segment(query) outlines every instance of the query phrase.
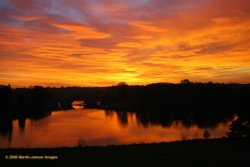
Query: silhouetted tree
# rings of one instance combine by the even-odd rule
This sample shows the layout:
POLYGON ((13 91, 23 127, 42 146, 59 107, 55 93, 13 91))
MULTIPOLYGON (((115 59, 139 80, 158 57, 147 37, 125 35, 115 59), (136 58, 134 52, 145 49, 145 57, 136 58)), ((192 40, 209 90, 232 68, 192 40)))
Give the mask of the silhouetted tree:
POLYGON ((0 85, 0 116, 5 117, 9 117, 11 115, 10 110, 11 112, 12 102, 12 90, 9 84, 9 86, 0 85))
POLYGON ((34 88, 30 89, 27 90, 20 95, 18 103, 19 115, 19 117, 25 118, 23 117, 29 117, 38 118, 48 114, 51 112, 51 96, 47 89, 39 86, 35 86, 34 88))
POLYGON ((231 125, 230 126, 228 136, 230 138, 243 138, 250 139, 250 120, 248 119, 239 117, 237 120, 233 121, 231 125))
POLYGON ((191 83, 189 79, 183 79, 183 81, 182 79, 180 83, 183 84, 190 84, 191 83))
POLYGON ((121 87, 122 86, 127 86, 129 85, 125 82, 120 82, 116 85, 119 86, 121 87))

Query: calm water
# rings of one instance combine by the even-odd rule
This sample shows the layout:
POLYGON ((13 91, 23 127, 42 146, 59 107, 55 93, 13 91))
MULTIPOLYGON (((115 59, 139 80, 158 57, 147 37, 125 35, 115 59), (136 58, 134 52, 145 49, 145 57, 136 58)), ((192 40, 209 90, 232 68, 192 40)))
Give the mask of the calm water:
POLYGON ((123 112, 114 112, 96 109, 72 109, 72 110, 53 112, 47 117, 38 120, 26 119, 25 121, 15 120, 12 123, 10 132, 2 133, 0 135, 0 148, 17 147, 25 147, 29 148, 36 147, 58 147, 69 146, 104 145, 118 144, 141 143, 176 141, 177 140, 203 138, 204 133, 207 129, 210 138, 216 138, 224 136, 228 132, 228 128, 232 120, 228 120, 217 124, 216 126, 208 128, 202 128, 196 125, 185 126, 181 121, 172 121, 168 126, 155 123, 150 123, 144 124, 135 113, 123 112))

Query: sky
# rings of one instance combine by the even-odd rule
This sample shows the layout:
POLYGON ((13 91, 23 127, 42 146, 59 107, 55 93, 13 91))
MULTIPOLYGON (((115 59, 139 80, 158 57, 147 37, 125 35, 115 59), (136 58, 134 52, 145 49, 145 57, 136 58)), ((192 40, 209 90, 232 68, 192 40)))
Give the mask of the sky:
POLYGON ((25 87, 37 85, 58 87, 63 86, 105 86, 114 85, 120 82, 126 82, 131 85, 143 85, 151 83, 164 82, 178 83, 183 79, 188 79, 194 82, 219 82, 250 83, 250 0, 244 0, 122 0, 0 0, 0 85, 10 84, 15 87, 25 87))

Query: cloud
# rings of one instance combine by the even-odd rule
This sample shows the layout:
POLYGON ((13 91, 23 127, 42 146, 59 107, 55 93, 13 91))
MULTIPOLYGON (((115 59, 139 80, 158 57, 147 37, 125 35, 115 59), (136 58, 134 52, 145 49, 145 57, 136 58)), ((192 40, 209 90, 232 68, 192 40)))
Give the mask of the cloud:
POLYGON ((203 46, 201 46, 201 49, 196 53, 201 54, 209 54, 218 53, 222 53, 229 50, 233 48, 234 45, 229 43, 225 41, 226 42, 220 42, 207 44, 203 46))
POLYGON ((98 5, 100 6, 94 6, 90 7, 91 10, 99 12, 100 11, 109 12, 113 13, 114 12, 123 12, 128 10, 128 7, 119 5, 100 5, 102 6, 98 5))
POLYGON ((121 38, 119 38, 112 36, 110 37, 109 37, 102 39, 89 39, 81 40, 81 45, 84 46, 97 48, 110 49, 114 48, 117 43, 118 45, 118 43, 123 41, 123 39, 121 38))
POLYGON ((163 32, 166 30, 161 28, 160 28, 153 25, 151 24, 153 23, 142 21, 137 21, 129 23, 133 26, 138 27, 146 31, 157 32, 163 32))
POLYGON ((83 24, 69 23, 55 23, 57 24, 52 24, 53 26, 67 30, 71 32, 72 32, 72 36, 74 36, 76 40, 83 39, 99 39, 106 38, 111 36, 110 34, 98 31, 94 28, 83 24))
POLYGON ((13 0, 0 2, 0 47, 1 73, 0 80, 1 84, 27 85, 38 84, 37 81, 43 80, 42 84, 65 85, 82 85, 95 86, 115 84, 122 81, 126 81, 130 84, 145 84, 153 82, 178 82, 185 77, 194 81, 249 82, 249 74, 250 32, 250 2, 246 0, 228 0, 225 4, 225 0, 178 0, 174 1, 170 0, 161 1, 149 0, 140 0, 136 1, 128 0, 115 1, 111 0, 88 0, 84 1, 80 0, 71 1, 67 0, 58 1, 50 0, 46 1, 36 0, 24 1, 13 0))
POLYGON ((15 7, 21 10, 40 10, 48 8, 50 4, 50 1, 34 0, 26 0, 25 3, 23 1, 15 0, 10 0, 14 7, 15 7))

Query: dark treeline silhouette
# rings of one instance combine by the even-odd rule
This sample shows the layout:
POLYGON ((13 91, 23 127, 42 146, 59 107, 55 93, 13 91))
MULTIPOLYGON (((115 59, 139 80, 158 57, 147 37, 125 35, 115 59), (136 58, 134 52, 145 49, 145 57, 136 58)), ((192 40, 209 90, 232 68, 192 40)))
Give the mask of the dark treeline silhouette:
POLYGON ((9 86, 0 86, 0 123, 2 119, 6 120, 10 119, 11 120, 16 118, 20 119, 20 126, 24 126, 24 124, 22 120, 26 118, 34 118, 34 119, 42 117, 49 114, 51 111, 52 101, 50 93, 47 88, 39 87, 41 86, 36 86, 32 88, 27 89, 25 88, 13 89, 9 86))
POLYGON ((40 86, 35 86, 35 87, 28 89, 22 88, 13 90, 13 102, 14 112, 18 118, 27 118, 25 117, 38 118, 50 114, 51 111, 52 101, 51 95, 47 88, 44 88, 40 86))
MULTIPOLYGON (((159 124, 163 126, 170 126, 174 120, 180 120, 187 127, 194 124, 204 128, 216 126, 219 122, 225 122, 232 119, 234 115, 238 115, 240 123, 234 122, 231 126, 231 133, 227 136, 231 137, 240 136, 241 131, 236 134, 236 129, 241 129, 239 124, 245 125, 245 119, 249 120, 250 96, 250 84, 223 84, 208 82, 210 83, 193 83, 188 80, 182 80, 180 84, 161 83, 151 84, 144 86, 137 86, 139 85, 129 86, 124 81, 115 86, 105 87, 76 87, 46 88, 38 86, 31 88, 19 88, 13 89, 9 86, 0 86, 0 119, 9 120, 19 118, 19 127, 24 129, 25 123, 25 118, 39 118, 47 115, 54 110, 72 109, 71 102, 75 100, 81 100, 85 102, 87 108, 97 108, 109 110, 115 110, 119 116, 121 123, 126 124, 127 120, 128 111, 135 111, 137 120, 145 126, 149 124, 159 124)), ((11 131, 12 124, 4 124, 2 127, 2 121, 0 120, 1 124, 0 130, 6 134, 11 131)))
POLYGON ((246 84, 215 84, 211 83, 192 83, 170 84, 164 83, 152 84, 144 86, 128 86, 125 82, 117 85, 118 86, 89 88, 72 87, 60 88, 48 88, 51 94, 54 102, 52 103, 61 102, 67 108, 73 100, 84 100, 88 108, 100 108, 118 110, 154 111, 161 111, 167 109, 176 112, 180 110, 207 110, 211 111, 220 109, 227 110, 243 110, 249 108, 250 102, 250 85, 246 84))
POLYGON ((193 112, 203 113, 209 111, 205 118, 208 118, 214 112, 220 111, 224 112, 228 112, 232 111, 237 112, 247 110, 250 108, 250 84, 215 84, 211 82, 207 83, 192 83, 189 81, 184 80, 179 84, 160 83, 143 86, 130 86, 123 82, 115 86, 105 87, 73 87, 51 88, 45 88, 38 86, 31 88, 19 88, 13 89, 9 86, 2 86, 0 89, 0 102, 1 106, 0 111, 1 115, 13 115, 26 117, 43 115, 50 112, 50 110, 54 110, 71 109, 71 102, 75 100, 83 100, 86 104, 85 108, 99 108, 111 110, 133 111, 146 112, 165 112, 179 115, 181 112, 189 110, 193 112))
POLYGON ((13 127, 12 122, 13 119, 18 119, 18 124, 21 131, 23 131, 25 127, 25 119, 28 118, 38 119, 43 117, 51 113, 51 108, 52 104, 51 101, 52 101, 50 93, 47 88, 39 87, 41 86, 36 86, 32 88, 27 89, 25 88, 13 89, 9 86, 0 86, 0 134, 4 137, 8 137, 9 144, 11 142, 12 130, 13 127))
POLYGON ((12 96, 12 90, 10 86, 2 86, 1 84, 0 89, 0 117, 10 117, 12 115, 11 111, 12 103, 13 105, 12 96))
POLYGON ((11 109, 12 107, 12 90, 10 86, 0 86, 0 134, 4 137, 8 137, 9 144, 11 141, 11 137, 13 128, 12 125, 12 116, 13 114, 11 109))

